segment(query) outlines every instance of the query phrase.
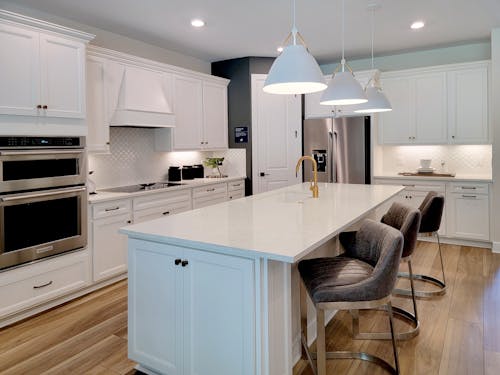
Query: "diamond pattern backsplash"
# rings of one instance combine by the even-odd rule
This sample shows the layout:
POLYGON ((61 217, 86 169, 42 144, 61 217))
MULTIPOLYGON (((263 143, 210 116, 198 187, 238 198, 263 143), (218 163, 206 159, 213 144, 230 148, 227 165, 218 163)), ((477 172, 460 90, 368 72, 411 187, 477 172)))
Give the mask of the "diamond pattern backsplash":
MULTIPOLYGON (((232 176, 245 176, 246 149, 231 149, 216 152, 206 151, 164 152, 156 152, 154 145, 154 130, 145 128, 110 127, 110 154, 89 154, 89 169, 94 171, 92 177, 98 189, 156 181, 168 180, 168 166, 177 166, 199 164, 207 157, 216 156, 225 158, 222 168, 223 173, 232 176)), ((205 168, 205 176, 213 172, 205 168)))
POLYGON ((470 175, 491 176, 492 170, 492 145, 436 145, 434 146, 381 146, 382 165, 378 165, 378 170, 385 174, 393 174, 405 171, 414 171, 419 167, 420 159, 432 159, 431 167, 435 168, 437 172, 450 172, 465 175, 470 175), (440 165, 444 161, 444 168, 440 165))

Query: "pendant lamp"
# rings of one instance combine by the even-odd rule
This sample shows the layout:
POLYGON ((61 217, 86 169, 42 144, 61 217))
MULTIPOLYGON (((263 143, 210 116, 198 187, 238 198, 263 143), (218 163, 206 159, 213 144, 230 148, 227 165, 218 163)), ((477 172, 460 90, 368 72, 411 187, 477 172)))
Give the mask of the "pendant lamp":
POLYGON ((364 91, 359 82, 355 79, 353 71, 346 62, 344 53, 345 47, 344 43, 345 15, 345 0, 342 0, 342 56, 341 63, 335 70, 327 89, 323 93, 320 102, 323 105, 350 105, 364 103, 368 100, 364 91), (347 66, 348 71, 345 70, 347 66))
MULTIPOLYGON (((384 112, 392 111, 392 106, 382 90, 380 82, 380 72, 377 70, 367 84, 365 90, 368 100, 368 102, 358 105, 354 112, 362 114, 384 112)), ((376 3, 369 6, 372 12, 371 17, 372 26, 371 35, 371 61, 372 71, 374 68, 374 12, 377 7, 376 3)))
POLYGON ((271 67, 262 91, 273 94, 303 94, 316 92, 324 90, 327 86, 325 80, 317 62, 307 49, 304 40, 296 28, 295 20, 296 16, 295 5, 295 0, 293 0, 293 26, 291 31, 283 44, 285 46, 291 39, 292 43, 284 47, 282 52, 275 60, 271 67), (302 44, 297 44, 298 40, 302 44))

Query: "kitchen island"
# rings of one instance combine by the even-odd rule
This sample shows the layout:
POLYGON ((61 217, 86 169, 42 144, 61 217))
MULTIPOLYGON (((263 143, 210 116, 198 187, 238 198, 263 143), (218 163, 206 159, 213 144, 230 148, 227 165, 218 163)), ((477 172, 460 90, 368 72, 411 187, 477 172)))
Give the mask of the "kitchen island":
POLYGON ((379 206, 400 192, 404 187, 384 185, 319 184, 319 199, 312 198, 308 183, 304 183, 127 227, 121 229, 129 238, 129 357, 140 364, 140 370, 153 374, 260 374, 264 375, 290 374, 300 352, 300 336, 295 294, 298 289, 298 278, 293 266, 300 260, 332 242, 339 233, 371 214, 379 206))

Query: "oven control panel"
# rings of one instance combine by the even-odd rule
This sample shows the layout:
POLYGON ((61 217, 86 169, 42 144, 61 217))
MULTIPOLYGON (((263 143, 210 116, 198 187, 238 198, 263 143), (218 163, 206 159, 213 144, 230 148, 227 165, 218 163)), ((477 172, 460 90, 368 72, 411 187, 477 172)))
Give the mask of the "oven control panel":
POLYGON ((85 137, 27 137, 7 136, 5 137, 0 137, 0 148, 83 148, 85 145, 85 137))

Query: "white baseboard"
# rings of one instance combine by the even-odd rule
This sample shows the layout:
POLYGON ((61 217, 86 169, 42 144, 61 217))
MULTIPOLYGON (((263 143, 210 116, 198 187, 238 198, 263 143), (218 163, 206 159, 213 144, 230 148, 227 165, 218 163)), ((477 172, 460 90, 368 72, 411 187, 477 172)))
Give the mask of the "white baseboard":
MULTIPOLYGON (((488 241, 482 241, 470 240, 450 238, 444 236, 440 236, 440 240, 442 244, 446 244, 466 246, 492 249, 492 243, 488 241)), ((418 240, 428 242, 438 242, 435 236, 431 237, 418 237, 418 240)), ((500 242, 499 245, 500 247, 500 242)), ((500 253, 500 248, 499 251, 500 253)))
POLYGON ((500 253, 500 242, 493 242, 492 245, 492 252, 495 253, 500 253))

